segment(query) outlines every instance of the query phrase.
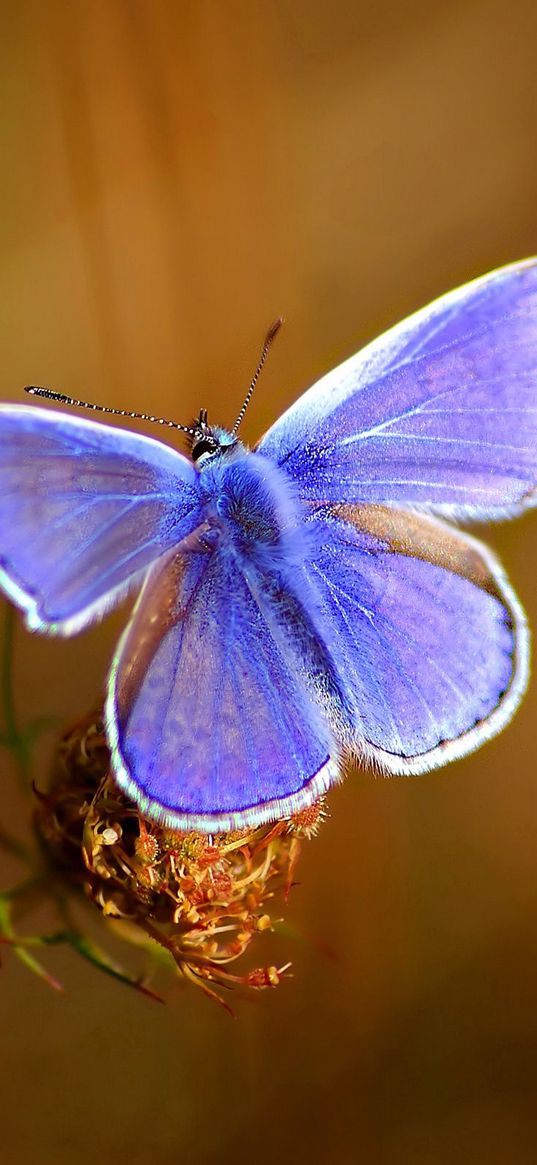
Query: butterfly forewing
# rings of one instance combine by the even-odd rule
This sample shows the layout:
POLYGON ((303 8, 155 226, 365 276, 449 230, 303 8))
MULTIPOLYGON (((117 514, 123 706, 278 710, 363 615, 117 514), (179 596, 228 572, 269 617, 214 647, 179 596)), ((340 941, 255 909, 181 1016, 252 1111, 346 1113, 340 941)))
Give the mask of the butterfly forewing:
POLYGON ((508 266, 448 294, 398 326, 324 377, 278 420, 260 442, 258 451, 280 464, 293 479, 303 497, 318 501, 419 505, 446 516, 492 518, 507 516, 534 502, 537 471, 537 263, 533 260, 508 266))
POLYGON ((27 613, 29 627, 70 633, 87 623, 151 563, 192 529, 198 498, 198 480, 193 466, 180 454, 161 443, 139 435, 57 413, 29 407, 7 406, 0 407, 0 560, 4 589, 27 613))

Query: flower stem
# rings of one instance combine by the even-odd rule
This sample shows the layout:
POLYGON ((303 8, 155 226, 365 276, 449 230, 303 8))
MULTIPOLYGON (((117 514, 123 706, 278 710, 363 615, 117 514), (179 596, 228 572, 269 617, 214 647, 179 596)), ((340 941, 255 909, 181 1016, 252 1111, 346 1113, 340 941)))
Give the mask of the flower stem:
POLYGON ((4 618, 4 632, 0 667, 3 696, 4 718, 4 734, 2 742, 14 755, 22 782, 26 787, 29 782, 29 755, 28 738, 18 729, 13 687, 13 672, 15 617, 14 608, 6 602, 4 618))

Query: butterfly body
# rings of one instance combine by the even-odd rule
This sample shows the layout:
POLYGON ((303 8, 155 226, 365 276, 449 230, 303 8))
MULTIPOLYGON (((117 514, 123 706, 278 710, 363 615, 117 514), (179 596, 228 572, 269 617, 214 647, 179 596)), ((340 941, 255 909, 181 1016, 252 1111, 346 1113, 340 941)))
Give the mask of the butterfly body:
POLYGON ((296 498, 292 483, 285 473, 267 459, 247 451, 243 444, 238 442, 228 452, 215 456, 200 469, 199 485, 204 517, 220 534, 223 544, 240 559, 270 568, 281 562, 282 566, 289 565, 302 554, 303 526, 300 500, 296 498))
POLYGON ((448 295, 399 326, 319 382, 278 420, 251 453, 232 432, 209 426, 204 412, 192 430, 190 459, 159 441, 54 412, 14 405, 0 406, 0 581, 9 597, 20 606, 31 629, 69 635, 87 625, 130 590, 140 593, 112 664, 106 696, 107 730, 116 780, 147 815, 178 829, 225 830, 288 816, 310 804, 338 779, 341 758, 352 752, 387 773, 421 773, 470 752, 506 725, 522 699, 529 673, 529 636, 523 611, 499 563, 481 542, 460 532, 451 520, 506 518, 535 503, 537 482, 537 265, 530 261, 509 266, 448 295))

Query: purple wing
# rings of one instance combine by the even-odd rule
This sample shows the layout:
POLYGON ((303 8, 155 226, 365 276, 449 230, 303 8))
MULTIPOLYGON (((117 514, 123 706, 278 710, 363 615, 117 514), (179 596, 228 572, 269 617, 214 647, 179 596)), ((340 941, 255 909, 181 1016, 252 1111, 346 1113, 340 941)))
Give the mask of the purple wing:
POLYGON ((319 381, 274 424, 258 445, 259 451, 280 465, 295 481, 304 499, 425 506, 444 516, 488 518, 507 516, 534 502, 537 477, 537 260, 529 260, 500 269, 447 295, 403 322, 319 381))
POLYGON ((125 588, 161 554, 190 532, 197 519, 197 475, 188 460, 164 444, 136 434, 46 410, 7 405, 0 408, 0 584, 11 599, 25 611, 27 624, 33 629, 69 634, 79 629, 121 596, 125 588))
POLYGON ((240 569, 231 557, 204 547, 201 534, 199 552, 171 552, 151 570, 112 667, 107 704, 107 727, 114 771, 119 784, 148 815, 176 829, 198 829, 210 832, 253 825, 288 815, 312 803, 333 781, 337 773, 332 736, 313 700, 308 695, 278 636, 273 634, 240 569))
POLYGON ((319 591, 327 632, 337 647, 336 665, 345 694, 348 743, 393 772, 419 773, 467 753, 500 730, 512 716, 524 692, 528 674, 528 643, 524 615, 496 560, 484 546, 435 519, 379 506, 316 508, 309 522, 315 537, 309 572, 319 591))

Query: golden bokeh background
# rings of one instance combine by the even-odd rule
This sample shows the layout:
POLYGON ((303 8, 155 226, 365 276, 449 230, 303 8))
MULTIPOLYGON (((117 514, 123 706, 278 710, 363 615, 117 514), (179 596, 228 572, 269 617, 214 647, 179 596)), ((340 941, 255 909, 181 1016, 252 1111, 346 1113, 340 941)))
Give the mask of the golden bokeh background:
MULTIPOLYGON (((235 417, 265 330, 278 313, 287 318, 243 429, 252 440, 310 383, 383 329, 438 294, 488 269, 537 250, 537 8, 532 0, 402 0, 2 0, 0 49, 2 162, 0 197, 1 397, 19 402, 26 383, 46 384, 78 396, 187 420, 203 404, 223 424, 235 417)), ((0 1151, 6 1164, 220 1165, 295 1161, 425 1165, 535 1162, 537 1138, 537 929, 536 684, 512 726, 480 753, 429 777, 386 781, 356 772, 330 798, 331 817, 305 853, 286 917, 294 930, 275 942, 282 961, 292 957, 295 977, 277 991, 240 1004, 235 1022, 192 991, 176 991, 167 1009, 148 1002, 59 950, 46 955, 68 992, 57 997, 6 954, 0 976, 2 1063, 0 1151)), ((16 682, 20 715, 50 714, 68 721, 96 697, 126 610, 78 639, 54 642, 18 631, 16 682)), ((531 516, 490 533, 536 626, 537 521, 531 516)), ((19 827, 25 810, 5 764, 1 819, 19 827)), ((51 737, 38 751, 36 775, 43 783, 51 737)), ((17 874, 15 863, 2 859, 4 885, 17 874)))

